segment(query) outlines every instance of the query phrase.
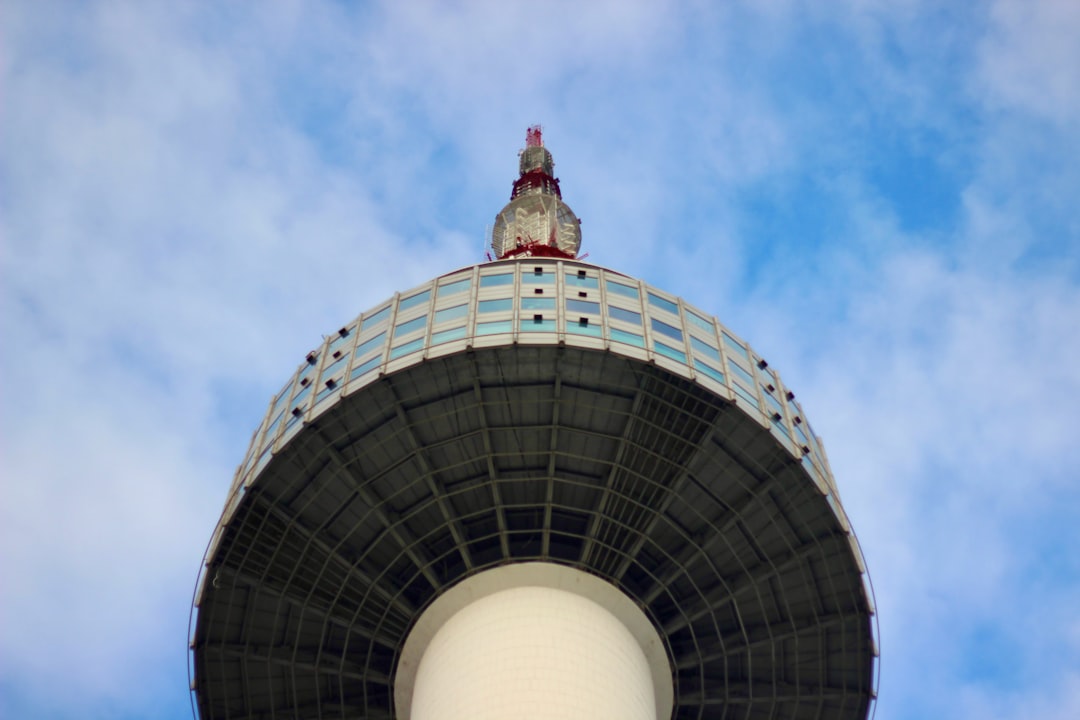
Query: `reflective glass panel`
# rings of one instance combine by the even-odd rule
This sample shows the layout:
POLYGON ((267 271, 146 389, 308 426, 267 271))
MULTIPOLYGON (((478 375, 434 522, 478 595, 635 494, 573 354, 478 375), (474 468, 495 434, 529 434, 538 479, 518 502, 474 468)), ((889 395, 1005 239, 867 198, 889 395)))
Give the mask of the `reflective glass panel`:
POLYGON ((379 323, 386 319, 391 308, 387 306, 376 312, 369 317, 366 317, 363 321, 362 329, 366 329, 379 323))
POLYGON ((678 308, 676 304, 668 300, 650 292, 648 295, 650 305, 657 307, 673 314, 678 315, 678 308))
POLYGON ((688 310, 686 316, 689 323, 705 331, 711 335, 716 331, 711 320, 706 319, 693 312, 688 310))
POLYGON ((394 359, 418 350, 422 348, 424 340, 423 336, 421 337, 393 348, 390 353, 390 359, 394 359))
POLYGON ((468 313, 468 305, 463 304, 439 310, 435 313, 434 320, 436 324, 452 320, 466 317, 468 313))
POLYGON ((719 351, 691 334, 690 339, 692 348, 697 352, 706 357, 719 361, 721 358, 719 351))
POLYGON ((568 298, 566 301, 567 310, 577 313, 588 313, 599 314, 599 303, 583 300, 568 298))
POLYGON ((639 296, 637 287, 624 285, 620 283, 609 281, 608 280, 605 284, 606 291, 610 294, 614 294, 619 295, 637 300, 639 296))
POLYGON ((608 306, 609 314, 611 318, 640 325, 641 321, 641 316, 639 313, 614 306, 608 306))
POLYGON ((499 298, 501 299, 483 300, 478 303, 478 313, 487 313, 503 311, 507 311, 512 309, 512 300, 509 298, 499 298))
POLYGON ((660 354, 679 361, 685 364, 686 362, 686 357, 685 353, 660 342, 655 342, 655 349, 660 354))
POLYGON ((595 277, 582 277, 576 274, 567 273, 565 276, 565 282, 568 287, 575 287, 591 289, 598 289, 598 279, 595 277))
POLYGON ((521 306, 522 310, 555 310, 555 298, 531 297, 521 297, 521 306))
POLYGON ((464 338, 466 335, 466 329, 463 325, 462 327, 454 328, 438 332, 432 334, 431 341, 433 345, 441 343, 464 338))
POLYGON ((680 329, 668 324, 654 318, 651 322, 653 332, 661 334, 682 342, 683 334, 680 329))
POLYGON ((431 293, 430 289, 425 291, 415 294, 406 298, 402 298, 399 303, 399 313, 408 309, 428 302, 430 298, 431 293))
POLYGON ((643 348, 645 345, 643 337, 638 334, 628 332, 611 327, 609 331, 611 340, 637 346, 643 348))
POLYGON ((358 346, 355 353, 355 357, 361 357, 377 348, 381 348, 384 341, 386 333, 383 331, 358 346))
POLYGON ((492 287, 496 286, 509 285, 513 284, 513 273, 503 273, 505 274, 482 275, 480 279, 480 287, 492 287))
POLYGON ((699 361, 695 361, 695 367, 698 371, 719 383, 724 383, 724 377, 723 373, 707 364, 699 361))
POLYGON ((450 296, 462 292, 467 291, 471 285, 471 278, 464 279, 442 285, 438 289, 438 297, 441 298, 450 296))
POLYGON ((401 336, 421 329, 425 327, 427 319, 426 316, 421 316, 399 324, 395 328, 394 333, 395 337, 401 336))
POLYGON ((494 322, 478 323, 476 333, 478 335, 483 335, 505 333, 510 333, 512 330, 512 322, 508 320, 506 321, 498 321, 494 322))

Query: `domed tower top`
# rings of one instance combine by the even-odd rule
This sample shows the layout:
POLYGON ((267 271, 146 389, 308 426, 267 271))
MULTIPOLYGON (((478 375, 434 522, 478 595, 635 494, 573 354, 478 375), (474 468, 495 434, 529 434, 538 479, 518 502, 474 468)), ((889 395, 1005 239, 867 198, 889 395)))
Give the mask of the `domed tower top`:
POLYGON ((558 179, 554 177, 554 161, 552 155, 543 145, 540 125, 527 129, 525 149, 519 154, 519 179, 514 183, 510 201, 497 216, 493 228, 491 244, 495 257, 500 260, 513 258, 542 257, 576 258, 581 244, 580 221, 562 200, 558 179))

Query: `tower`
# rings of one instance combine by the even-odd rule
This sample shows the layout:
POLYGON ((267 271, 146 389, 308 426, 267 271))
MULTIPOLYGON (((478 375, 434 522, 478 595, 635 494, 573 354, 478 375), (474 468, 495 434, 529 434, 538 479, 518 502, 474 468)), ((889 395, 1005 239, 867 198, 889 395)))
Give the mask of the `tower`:
POLYGON ((669 293, 626 275, 579 260, 580 224, 564 201, 539 128, 530 128, 510 200, 493 225, 491 262, 455 270, 389 299, 344 325, 313 350, 273 400, 237 473, 207 551, 196 594, 191 644, 193 700, 201 718, 368 718, 374 720, 457 720, 467 717, 581 718, 865 718, 874 702, 877 653, 872 599, 863 562, 823 450, 794 394, 761 356, 718 320, 669 293))

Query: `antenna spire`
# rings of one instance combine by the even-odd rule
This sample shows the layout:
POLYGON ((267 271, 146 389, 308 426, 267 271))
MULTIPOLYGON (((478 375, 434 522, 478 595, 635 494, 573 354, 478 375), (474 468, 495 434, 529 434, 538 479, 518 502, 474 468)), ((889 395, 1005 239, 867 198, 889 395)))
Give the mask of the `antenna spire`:
POLYGON ((554 177, 554 161, 552 155, 543 145, 541 125, 533 125, 526 130, 526 147, 519 153, 519 178, 514 182, 510 201, 497 216, 492 231, 491 246, 497 260, 531 257, 553 257, 576 259, 581 242, 580 221, 562 200, 558 179, 554 177))

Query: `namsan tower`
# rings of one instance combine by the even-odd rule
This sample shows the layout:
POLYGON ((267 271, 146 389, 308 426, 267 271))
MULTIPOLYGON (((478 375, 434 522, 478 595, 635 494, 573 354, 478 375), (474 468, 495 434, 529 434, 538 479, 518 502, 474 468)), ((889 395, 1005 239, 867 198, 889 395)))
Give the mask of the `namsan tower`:
POLYGON ((493 222, 491 261, 451 272, 398 294, 340 327, 306 357, 271 403, 237 472, 208 549, 196 591, 190 645, 193 707, 203 720, 310 718, 394 720, 687 720, 694 718, 864 720, 874 707, 877 665, 876 623, 868 576, 823 449, 793 391, 753 348, 710 314, 640 280, 580 260, 581 225, 562 197, 552 158, 536 126, 529 129, 510 200, 493 222))

